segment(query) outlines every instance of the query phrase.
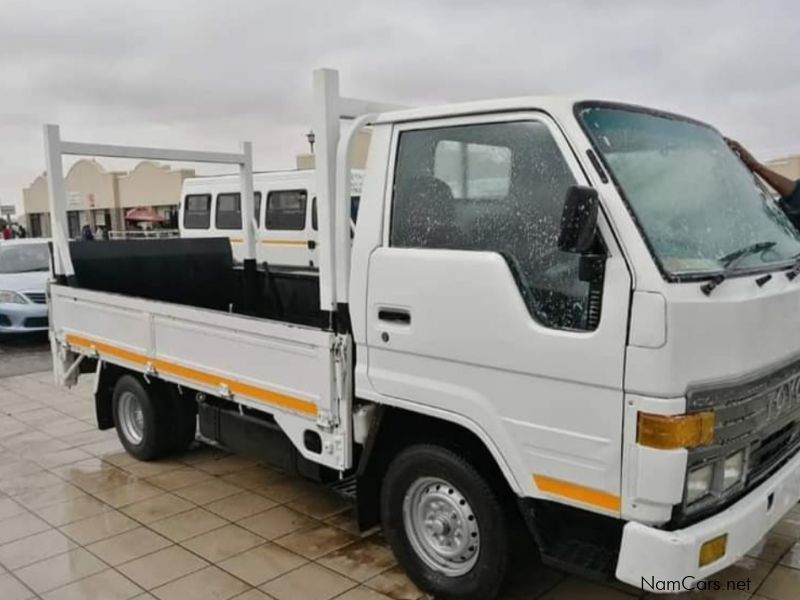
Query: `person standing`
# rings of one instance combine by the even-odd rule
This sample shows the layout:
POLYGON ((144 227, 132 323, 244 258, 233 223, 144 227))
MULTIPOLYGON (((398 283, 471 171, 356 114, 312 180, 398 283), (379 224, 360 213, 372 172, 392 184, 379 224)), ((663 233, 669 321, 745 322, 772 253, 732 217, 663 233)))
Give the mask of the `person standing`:
POLYGON ((745 165, 750 171, 759 176, 780 195, 780 206, 796 227, 800 229, 800 180, 793 180, 780 174, 761 163, 746 149, 738 142, 728 138, 724 138, 728 145, 740 158, 745 165))

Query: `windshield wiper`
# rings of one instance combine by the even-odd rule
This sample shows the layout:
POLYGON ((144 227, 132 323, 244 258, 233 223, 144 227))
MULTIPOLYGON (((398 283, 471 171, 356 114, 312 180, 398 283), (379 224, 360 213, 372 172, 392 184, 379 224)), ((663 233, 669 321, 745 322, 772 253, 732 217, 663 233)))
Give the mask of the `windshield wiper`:
POLYGON ((785 274, 789 281, 793 281, 800 273, 800 252, 792 257, 793 265, 785 274))
POLYGON ((713 290, 726 280, 734 266, 741 260, 750 255, 764 252, 775 246, 777 242, 771 241, 755 243, 720 257, 718 260, 722 263, 723 271, 712 278, 701 286, 701 291, 707 296, 711 294, 713 290))

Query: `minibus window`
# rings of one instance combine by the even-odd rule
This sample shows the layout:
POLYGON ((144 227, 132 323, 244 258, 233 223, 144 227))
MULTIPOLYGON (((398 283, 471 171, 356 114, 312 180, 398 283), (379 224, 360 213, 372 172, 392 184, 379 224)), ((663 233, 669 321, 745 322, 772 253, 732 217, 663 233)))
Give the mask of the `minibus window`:
MULTIPOLYGON (((241 214, 241 198, 239 192, 235 193, 228 193, 218 194, 217 198, 216 215, 216 227, 219 229, 242 229, 241 214)), ((260 211, 261 199, 262 197, 261 192, 257 191, 253 193, 254 203, 254 217, 258 222, 260 211)))
POLYGON ((267 197, 265 224, 267 229, 276 230, 303 230, 305 227, 307 192, 303 190, 291 190, 289 191, 274 191, 269 193, 267 197))
POLYGON ((216 225, 217 229, 242 229, 241 208, 241 200, 240 193, 236 193, 222 193, 217 195, 216 214, 216 225))
POLYGON ((185 197, 184 212, 184 229, 208 229, 210 226, 210 218, 211 194, 192 194, 185 197))
MULTIPOLYGON (((351 220, 354 225, 357 221, 361 197, 359 196, 351 196, 351 220)), ((318 228, 317 201, 316 196, 312 198, 312 213, 311 217, 312 223, 312 229, 317 232, 318 228)))
POLYGON ((255 191, 254 194, 254 217, 257 223, 259 221, 262 196, 261 191, 255 191))
POLYGON ((317 197, 315 196, 312 200, 312 229, 316 232, 318 229, 318 224, 317 201, 317 197))

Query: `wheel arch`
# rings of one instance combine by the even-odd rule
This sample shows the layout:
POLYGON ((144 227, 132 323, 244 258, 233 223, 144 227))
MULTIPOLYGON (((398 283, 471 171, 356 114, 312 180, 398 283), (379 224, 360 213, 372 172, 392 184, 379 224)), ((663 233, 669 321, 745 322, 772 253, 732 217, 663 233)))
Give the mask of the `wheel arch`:
POLYGON ((136 375, 136 372, 102 360, 98 360, 94 392, 96 416, 99 430, 105 430, 115 428, 115 423, 112 404, 114 389, 117 382, 122 375, 129 374, 136 375))
POLYGON ((480 472, 488 478, 493 487, 511 501, 520 495, 520 489, 509 468, 503 463, 498 451, 487 442, 485 433, 474 424, 470 424, 474 429, 464 424, 403 408, 381 404, 377 404, 375 418, 360 456, 357 469, 357 516, 360 529, 366 530, 380 523, 380 492, 383 475, 392 459, 398 452, 407 447, 424 443, 433 444, 458 451, 469 459, 480 472))

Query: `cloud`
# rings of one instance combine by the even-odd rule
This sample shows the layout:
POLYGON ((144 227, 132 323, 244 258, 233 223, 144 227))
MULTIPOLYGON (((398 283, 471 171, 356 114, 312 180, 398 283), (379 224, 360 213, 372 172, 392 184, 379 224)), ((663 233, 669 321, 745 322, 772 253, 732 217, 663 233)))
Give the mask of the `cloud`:
POLYGON ((0 202, 18 201, 21 188, 43 170, 41 123, 58 121, 66 138, 129 144, 217 149, 234 149, 241 139, 253 140, 258 168, 288 167, 306 146, 303 135, 310 125, 310 70, 323 65, 341 69, 342 92, 415 105, 499 96, 561 93, 638 102, 697 116, 742 139, 764 157, 800 151, 800 121, 796 117, 800 88, 799 24, 792 0, 739 3, 720 0, 661 3, 626 0, 587 1, 478 0, 339 0, 335 1, 219 0, 114 2, 89 0, 58 2, 4 0, 0 28, 0 202))

